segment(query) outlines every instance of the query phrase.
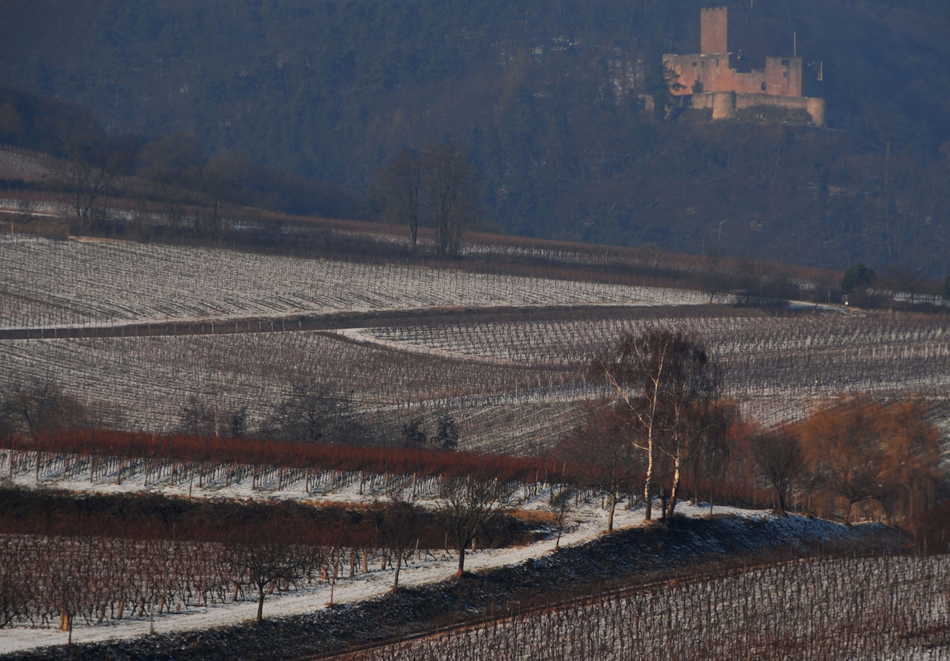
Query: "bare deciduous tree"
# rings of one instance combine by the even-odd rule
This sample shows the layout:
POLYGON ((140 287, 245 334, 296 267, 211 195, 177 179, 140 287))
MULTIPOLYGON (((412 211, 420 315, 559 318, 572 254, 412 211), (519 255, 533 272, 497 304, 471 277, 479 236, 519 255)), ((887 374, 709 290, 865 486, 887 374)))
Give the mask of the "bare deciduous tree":
POLYGON ((928 407, 921 401, 911 400, 892 404, 881 417, 880 425, 884 452, 880 477, 881 484, 889 487, 892 498, 888 508, 891 516, 899 516, 905 525, 909 524, 935 502, 938 483, 941 479, 940 431, 932 424, 928 407))
POLYGON ((232 408, 223 405, 215 398, 207 400, 195 395, 190 395, 179 413, 179 431, 184 434, 233 438, 243 438, 247 432, 248 407, 246 405, 232 408))
POLYGON ((194 134, 174 132, 147 144, 142 150, 139 159, 142 175, 149 181, 152 195, 157 198, 162 209, 162 214, 171 234, 176 237, 180 237, 189 209, 189 202, 195 202, 189 189, 194 188, 201 179, 206 162, 200 141, 194 134))
POLYGON ((882 463, 883 453, 875 427, 874 412, 870 402, 864 398, 841 400, 817 413, 799 427, 802 449, 816 487, 841 498, 846 504, 844 523, 850 523, 853 506, 863 501, 873 499, 879 491, 879 475, 882 463))
POLYGON ((430 142, 426 147, 423 156, 425 198, 435 227, 437 253, 442 256, 454 256, 459 253, 463 234, 467 226, 474 222, 479 217, 478 189, 473 166, 464 150, 455 143, 447 142, 430 142))
POLYGON ((257 622, 262 622, 264 601, 268 592, 279 587, 281 583, 288 584, 297 580, 310 569, 312 549, 287 544, 281 537, 263 526, 252 534, 237 535, 225 543, 225 559, 233 567, 234 575, 241 577, 256 589, 258 597, 257 622))
POLYGON ((560 547, 560 541, 564 531, 567 518, 567 513, 570 509, 571 498, 574 496, 574 490, 569 487, 563 487, 553 494, 549 504, 555 516, 555 524, 558 530, 555 546, 555 551, 558 551, 560 547))
POLYGON ((395 570, 392 591, 398 590, 400 572, 403 564, 413 544, 418 540, 422 518, 422 514, 409 500, 405 499, 403 492, 395 492, 380 511, 380 523, 381 541, 395 559, 395 570))
MULTIPOLYGON (((731 431, 736 427, 740 417, 736 406, 732 402, 720 400, 710 404, 715 410, 709 424, 699 429, 699 434, 690 450, 689 465, 692 475, 694 490, 698 489, 702 479, 708 484, 709 518, 713 516, 713 502, 717 484, 721 481, 733 455, 733 441, 731 431)), ((698 495, 694 492, 694 498, 698 495)))
POLYGON ((917 513, 933 504, 940 475, 939 433, 929 420, 926 407, 913 400, 888 404, 875 401, 866 396, 840 398, 820 409, 797 428, 813 489, 818 496, 829 496, 845 504, 844 521, 849 523, 854 505, 874 500, 890 518, 899 513, 906 523, 917 513))
POLYGON ((759 434, 752 439, 754 462, 760 475, 775 493, 778 504, 778 509, 781 514, 785 513, 788 495, 793 485, 805 472, 806 466, 798 439, 786 430, 780 429, 759 434))
POLYGON ((199 170, 199 184, 203 204, 195 211, 194 224, 197 237, 218 241, 224 238, 231 230, 234 219, 235 202, 240 196, 242 189, 250 179, 253 166, 247 156, 239 152, 223 151, 215 154, 210 158, 206 166, 199 170))
POLYGON ((477 535, 483 532, 511 506, 515 490, 511 484, 495 479, 478 479, 471 476, 448 478, 443 483, 437 509, 447 525, 449 534, 454 538, 459 555, 457 576, 463 575, 466 549, 477 535))
POLYGON ((623 411, 608 403, 603 402, 588 410, 584 420, 557 446, 557 453, 560 459, 570 462, 583 472, 589 481, 607 494, 609 509, 606 533, 612 533, 616 505, 632 488, 635 477, 642 472, 643 468, 630 441, 630 421, 623 411))
POLYGON ((46 578, 50 586, 52 601, 61 613, 61 627, 68 632, 68 644, 71 645, 74 622, 74 617, 82 611, 87 599, 92 574, 95 570, 98 559, 94 555, 93 550, 88 544, 76 543, 72 539, 66 538, 61 543, 70 547, 68 553, 60 554, 48 564, 49 574, 46 578))
POLYGON ((28 384, 19 383, 12 386, 0 399, 0 433, 22 434, 34 439, 43 432, 59 429, 80 427, 84 424, 86 417, 85 407, 75 398, 64 393, 61 387, 53 381, 36 381, 28 384))
POLYGON ((689 346, 688 342, 677 351, 677 369, 665 398, 666 404, 663 433, 658 446, 673 464, 669 501, 664 515, 667 519, 672 517, 677 503, 684 467, 691 461, 696 459, 696 453, 704 438, 714 435, 724 435, 728 422, 725 408, 719 406, 715 399, 719 386, 719 372, 709 361, 704 349, 698 343, 689 346))
POLYGON ((388 209, 396 219, 406 224, 410 233, 412 251, 416 251, 423 187, 423 163, 421 157, 408 149, 404 149, 388 164, 379 171, 379 188, 386 200, 388 209))
POLYGON ((65 188, 72 194, 74 215, 82 228, 89 229, 104 222, 108 215, 108 200, 107 193, 129 159, 128 152, 112 142, 108 137, 100 133, 76 134, 66 141, 67 158, 53 176, 56 184, 65 188))

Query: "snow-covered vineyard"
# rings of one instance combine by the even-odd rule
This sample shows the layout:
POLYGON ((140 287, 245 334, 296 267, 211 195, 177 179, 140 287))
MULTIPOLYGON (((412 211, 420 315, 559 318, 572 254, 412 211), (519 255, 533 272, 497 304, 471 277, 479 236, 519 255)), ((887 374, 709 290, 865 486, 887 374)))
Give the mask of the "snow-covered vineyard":
MULTIPOLYGON (((23 493, 67 493, 88 498, 167 498, 185 502, 366 511, 404 491, 432 515, 456 472, 382 458, 343 461, 332 452, 384 452, 379 447, 330 445, 319 461, 304 457, 316 444, 289 443, 275 454, 267 441, 253 440, 301 384, 327 389, 359 423, 358 440, 407 456, 434 439, 443 418, 457 425, 458 449, 525 455, 496 457, 437 451, 431 456, 469 462, 467 480, 494 460, 531 464, 516 475, 497 471, 485 481, 513 487, 512 504, 529 532, 506 548, 477 549, 466 569, 528 568, 562 556, 554 551, 554 498, 572 479, 566 462, 542 459, 607 391, 587 371, 591 357, 608 350, 623 333, 674 325, 700 340, 723 371, 723 394, 737 402, 745 415, 769 426, 805 417, 820 402, 848 393, 926 400, 946 439, 950 430, 950 332, 942 318, 864 313, 822 305, 772 309, 733 306, 725 295, 712 306, 709 293, 397 264, 333 261, 96 240, 55 241, 6 235, 0 238, 0 330, 84 329, 73 338, 0 340, 0 395, 54 383, 82 413, 102 447, 58 444, 40 434, 28 446, 11 437, 0 453, 0 482, 23 493), (214 414, 214 432, 185 426, 186 413, 198 403, 214 414), (233 441, 217 424, 239 410, 246 425, 233 441), (151 438, 130 434, 124 447, 108 428, 195 436, 151 438), (176 326, 191 322, 231 323, 226 334, 176 326), (96 337, 88 329, 118 326, 126 337, 96 337), (289 321, 299 315, 323 315, 309 327, 289 321), (166 324, 152 337, 133 325, 166 324), (415 446, 407 429, 428 433, 415 446)), ((949 658, 945 635, 950 625, 950 565, 945 557, 798 561, 702 580, 669 583, 549 608, 531 607, 494 620, 348 657, 353 659, 500 658, 572 659, 701 658, 949 658)), ((255 613, 255 592, 225 551, 225 538, 75 536, 18 529, 0 538, 0 565, 16 566, 20 608, 7 618, 0 584, 0 653, 64 643, 62 599, 78 575, 86 582, 71 619, 77 641, 128 640, 153 629, 178 634, 247 621, 255 613)), ((307 570, 270 588, 267 616, 317 617, 328 602, 364 603, 389 591, 393 581, 392 553, 376 538, 368 542, 293 541, 307 570)), ((605 492, 577 481, 561 547, 596 545, 607 518, 605 492)), ((458 560, 442 530, 435 542, 406 555, 402 586, 427 586, 453 576, 458 560)), ((812 519, 725 508, 731 515, 707 525, 769 520, 821 535, 850 535, 855 529, 812 519)), ((764 508, 770 495, 752 482, 710 487, 708 500, 764 508)), ((688 521, 711 514, 696 483, 690 485, 693 503, 681 501, 668 534, 690 536, 688 521)), ((623 493, 614 525, 653 534, 637 498, 623 493)), ((702 552, 723 553, 718 541, 704 541, 702 552)))
POLYGON ((279 257, 228 251, 173 247, 98 240, 53 241, 16 236, 0 237, 0 328, 40 327, 113 324, 118 322, 186 320, 376 310, 398 310, 447 306, 624 305, 697 304, 709 298, 698 292, 472 273, 455 270, 279 257))
MULTIPOLYGON (((65 643, 58 589, 73 589, 73 641, 81 642, 131 638, 150 632, 185 631, 229 624, 253 618, 257 598, 245 572, 235 566, 223 544, 148 540, 0 535, 0 562, 11 570, 3 573, 9 600, 0 604, 0 614, 6 618, 0 630, 0 653, 65 643), (77 576, 83 580, 83 590, 76 589, 77 576)), ((21 486, 55 486, 76 493, 131 493, 143 491, 200 498, 236 500, 277 498, 346 506, 372 503, 399 487, 413 482, 413 477, 326 471, 305 479, 302 472, 278 487, 278 471, 252 472, 251 467, 180 465, 177 475, 161 462, 103 459, 91 465, 88 457, 46 456, 38 472, 35 453, 5 454, 1 472, 21 486)), ((373 542, 356 548, 342 543, 295 548, 306 568, 294 580, 277 584, 267 598, 266 612, 270 617, 320 611, 330 603, 352 603, 387 593, 393 582, 392 551, 373 542)), ((422 585, 451 578, 459 561, 452 551, 441 548, 424 548, 408 554, 400 585, 422 585)), ((587 543, 600 535, 607 517, 599 497, 592 491, 579 493, 560 544, 564 547, 587 543)), ((473 571, 514 565, 551 553, 555 543, 552 532, 530 545, 470 551, 466 566, 473 571)), ((543 514, 557 485, 519 484, 516 491, 516 508, 543 514)), ((623 528, 643 525, 643 507, 618 510, 615 523, 623 528)), ((437 477, 428 477, 418 483, 419 504, 431 504, 438 494, 437 477)), ((769 519, 768 514, 720 507, 717 512, 748 520, 769 519)), ((681 515, 698 518, 708 515, 708 507, 681 504, 681 515)), ((839 526, 817 526, 818 535, 834 537, 839 526)))
MULTIPOLYGON (((686 643, 720 629, 707 624, 743 615, 729 630, 743 629, 754 640, 754 611, 770 607, 769 618, 779 618, 782 589, 798 600, 788 615, 790 624, 807 619, 807 600, 829 597, 828 612, 802 633, 821 632, 836 617, 855 616, 857 606, 876 606, 888 600, 922 608, 913 624, 947 623, 947 593, 936 588, 918 594, 920 586, 943 586, 949 569, 945 558, 927 567, 907 557, 867 564, 866 572, 842 571, 838 564, 799 563, 806 570, 792 575, 781 565, 717 582, 679 586, 676 582, 576 606, 550 610, 538 609, 539 603, 521 602, 525 613, 513 619, 504 618, 492 625, 465 628, 461 635, 427 639, 356 658, 478 658, 492 648, 513 653, 501 658, 641 658, 634 656, 553 656, 546 636, 560 635, 573 655, 595 639, 605 652, 612 652, 609 636, 624 633, 619 649, 657 650, 672 640, 674 631, 687 632, 686 643), (886 589, 875 601, 856 601, 877 583, 886 589), (844 610, 832 610, 837 597, 850 599, 844 610), (633 637, 626 630, 632 621, 639 624, 633 637), (430 656, 440 649, 452 651, 448 656, 430 656)), ((16 598, 3 603, 8 619, 0 630, 0 655, 67 642, 58 589, 69 589, 73 642, 136 645, 146 633, 173 634, 250 623, 257 609, 255 589, 221 543, 11 535, 0 537, 0 559, 16 570, 6 572, 6 589, 17 588, 16 598)), ((390 549, 373 544, 354 547, 339 543, 291 549, 306 568, 291 581, 276 583, 264 606, 267 617, 334 616, 328 604, 356 606, 390 592, 394 574, 390 549)), ((482 573, 505 567, 514 572, 531 571, 532 562, 577 563, 598 574, 599 563, 587 553, 607 553, 628 573, 638 566, 656 571, 692 555, 718 557, 725 552, 700 529, 669 548, 646 541, 633 544, 626 555, 598 549, 604 524, 605 513, 597 502, 587 501, 572 510, 570 525, 559 543, 570 555, 555 555, 553 534, 528 545, 468 552, 467 568, 482 573)), ((855 542, 874 533, 801 517, 782 520, 766 513, 717 508, 727 518, 714 522, 697 521, 695 525, 734 530, 742 552, 780 544, 855 542), (755 525, 765 525, 772 533, 759 532, 745 539, 755 525)), ((458 562, 453 553, 439 547, 408 552, 399 583, 406 587, 433 585, 451 578, 458 562)), ((643 524, 643 508, 618 511, 618 525, 637 528, 643 524)), ((550 493, 532 490, 520 502, 528 510, 544 510, 550 493)), ((681 516, 704 520, 709 508, 683 504, 681 516)), ((779 626, 769 619, 765 635, 779 626)))
POLYGON ((725 390, 743 405, 745 412, 769 424, 802 418, 816 401, 851 392, 875 393, 885 396, 921 396, 943 405, 950 382, 950 330, 941 318, 887 316, 872 314, 850 314, 817 309, 794 314, 766 316, 735 311, 731 314, 687 313, 671 318, 561 320, 530 322, 466 324, 373 328, 361 332, 391 346, 411 346, 421 353, 428 349, 500 361, 565 368, 580 365, 604 349, 623 332, 637 333, 650 325, 671 323, 703 340, 709 351, 724 369, 725 390))
POLYGON ((573 372, 538 372, 519 365, 492 365, 451 361, 425 355, 408 357, 402 353, 342 341, 318 332, 214 336, 0 341, 0 371, 27 382, 51 380, 61 384, 67 392, 119 418, 120 427, 167 432, 179 425, 179 412, 192 394, 226 408, 247 405, 251 423, 255 423, 286 395, 291 383, 304 379, 322 383, 343 392, 353 391, 356 404, 371 417, 394 422, 406 416, 435 416, 441 411, 452 411, 467 443, 474 438, 479 446, 528 433, 534 410, 546 410, 545 422, 556 425, 563 411, 550 411, 556 403, 571 409, 579 398, 573 372), (512 412, 525 421, 526 427, 503 424, 512 412))
POLYGON ((529 363, 564 364, 583 362, 622 332, 638 333, 648 326, 668 321, 705 340, 708 349, 720 360, 759 354, 774 355, 805 351, 814 352, 846 350, 860 360, 946 359, 950 354, 950 330, 941 318, 914 318, 827 311, 816 306, 810 315, 804 305, 799 313, 767 316, 753 311, 718 309, 714 312, 685 313, 669 318, 554 320, 531 322, 491 322, 472 324, 385 327, 366 331, 375 337, 395 342, 447 350, 471 356, 488 356, 529 363))
POLYGON ((584 360, 605 348, 624 331, 638 331, 648 324, 674 323, 700 337, 723 368, 725 393, 737 400, 746 414, 768 424, 800 419, 818 402, 849 392, 869 392, 888 397, 920 396, 932 402, 938 422, 947 423, 947 394, 950 383, 950 333, 939 319, 837 313, 824 311, 771 316, 719 308, 716 316, 680 314, 673 318, 562 320, 555 317, 533 322, 469 322, 405 325, 333 331, 151 337, 20 340, 0 340, 0 372, 20 381, 53 381, 124 428, 168 433, 179 424, 179 412, 192 395, 227 409, 247 405, 250 423, 257 423, 297 380, 311 380, 351 394, 366 416, 398 426, 405 417, 431 417, 450 411, 461 427, 463 447, 523 451, 552 445, 581 407, 601 392, 583 379, 584 360))
POLYGON ((37 180, 51 175, 56 167, 56 161, 51 157, 31 150, 21 149, 4 144, 0 150, 0 178, 9 179, 37 180))
MULTIPOLYGON (((845 527, 817 520, 738 511, 716 521, 695 521, 684 534, 629 530, 619 537, 597 538, 604 514, 591 506, 579 508, 557 554, 550 538, 526 546, 478 551, 469 557, 470 568, 484 573, 485 580, 451 581, 454 559, 439 548, 412 554, 399 582, 410 590, 387 596, 394 572, 380 564, 379 550, 327 547, 305 550, 315 571, 277 589, 267 597, 265 611, 271 619, 282 615, 279 639, 268 639, 271 628, 247 627, 256 607, 243 576, 235 572, 221 545, 163 541, 3 538, 0 553, 31 552, 20 571, 31 596, 31 614, 0 630, 0 654, 63 644, 68 634, 60 629, 61 612, 55 605, 43 607, 43 592, 68 575, 89 578, 87 589, 75 597, 74 642, 105 644, 79 648, 84 658, 143 658, 196 643, 265 658, 302 657, 341 646, 340 636, 353 643, 380 635, 364 627, 367 620, 380 625, 385 641, 432 626, 408 604, 441 602, 440 591, 465 593, 470 612, 459 629, 340 658, 359 659, 526 658, 553 659, 698 658, 882 658, 879 653, 899 654, 893 658, 944 658, 950 596, 945 590, 950 569, 946 555, 934 558, 892 557, 785 561, 766 550, 808 548, 807 544, 866 543, 876 536, 894 537, 880 526, 845 527), (512 600, 503 609, 492 605, 485 588, 528 590, 540 581, 554 589, 549 598, 512 600), (581 600, 570 596, 599 593, 589 582, 628 575, 642 580, 657 573, 663 579, 581 600), (677 572, 676 566, 757 551, 767 552, 745 570, 741 562, 700 567, 697 576, 677 572), (549 567, 561 567, 568 583, 563 585, 549 567), (888 638, 873 637, 875 627, 887 627, 888 638), (48 581, 30 580, 36 571, 49 575, 48 581), (363 551, 370 551, 370 563, 363 563, 363 551), (855 650, 865 656, 832 653, 855 650), (344 608, 327 609, 330 601, 344 608)), ((640 526, 643 511, 623 511, 623 526, 640 526)), ((57 650, 45 649, 23 658, 52 658, 57 650)), ((704 508, 683 507, 687 517, 704 517, 704 508)), ((542 493, 525 504, 536 507, 547 495, 542 493)))
POLYGON ((620 595, 531 612, 375 650, 335 657, 341 661, 434 661, 447 658, 482 660, 531 658, 540 661, 582 661, 674 659, 946 659, 950 653, 950 590, 950 556, 923 557, 822 559, 786 563, 706 581, 673 581, 620 595))

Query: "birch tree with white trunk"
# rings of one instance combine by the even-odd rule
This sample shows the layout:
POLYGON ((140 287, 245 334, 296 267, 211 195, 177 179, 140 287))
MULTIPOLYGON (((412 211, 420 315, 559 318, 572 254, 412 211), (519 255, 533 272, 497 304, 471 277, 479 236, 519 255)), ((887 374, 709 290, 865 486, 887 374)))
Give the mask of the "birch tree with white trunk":
POLYGON ((603 378, 636 420, 630 442, 633 447, 647 454, 643 496, 646 505, 645 520, 652 520, 652 499, 656 468, 660 457, 667 457, 672 463, 670 500, 664 516, 670 516, 674 510, 690 441, 698 437, 706 423, 702 414, 718 393, 720 381, 718 369, 710 360, 702 344, 679 330, 649 328, 639 335, 624 333, 610 352, 595 359, 591 365, 593 376, 603 378))

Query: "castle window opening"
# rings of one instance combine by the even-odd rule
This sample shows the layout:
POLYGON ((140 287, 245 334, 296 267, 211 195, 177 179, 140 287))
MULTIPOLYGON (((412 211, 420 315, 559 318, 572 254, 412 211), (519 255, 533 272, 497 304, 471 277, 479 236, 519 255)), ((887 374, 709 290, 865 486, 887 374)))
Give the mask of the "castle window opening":
POLYGON ((692 63, 692 67, 697 67, 697 62, 693 61, 692 63))
POLYGON ((761 89, 762 91, 766 91, 767 87, 765 82, 762 82, 761 85, 761 89))
POLYGON ((782 66, 788 66, 789 64, 789 60, 787 59, 783 59, 781 62, 782 66))
POLYGON ((788 72, 786 71, 787 72, 783 72, 783 76, 784 78, 788 78, 788 72))

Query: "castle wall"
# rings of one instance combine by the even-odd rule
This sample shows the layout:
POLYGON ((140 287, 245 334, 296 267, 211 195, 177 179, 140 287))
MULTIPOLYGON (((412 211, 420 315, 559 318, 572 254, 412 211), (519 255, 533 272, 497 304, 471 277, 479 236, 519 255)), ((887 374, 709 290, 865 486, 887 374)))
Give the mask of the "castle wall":
POLYGON ((802 97, 802 79, 803 65, 802 58, 796 57, 789 58, 775 57, 767 57, 764 73, 767 94, 786 97, 802 97))
POLYGON ((786 97, 760 93, 756 94, 749 94, 729 92, 708 92, 693 94, 688 104, 693 108, 713 110, 713 119, 729 119, 734 117, 736 110, 748 109, 759 107, 772 107, 787 110, 802 110, 808 113, 813 123, 817 126, 823 126, 825 122, 825 100, 821 98, 793 97, 786 97))
POLYGON ((733 75, 729 68, 729 54, 715 55, 710 55, 690 54, 692 55, 663 55, 663 65, 674 72, 678 77, 678 83, 681 87, 671 89, 672 94, 678 96, 709 91, 727 90, 732 81, 733 75))
POLYGON ((767 94, 758 93, 760 94, 736 94, 736 105, 737 109, 742 109, 758 107, 772 107, 790 110, 808 110, 808 103, 809 99, 801 97, 783 97, 767 94))
POLYGON ((809 97, 807 100, 807 105, 806 109, 810 116, 813 124, 820 127, 824 127, 826 124, 826 102, 824 98, 814 97, 809 97))
POLYGON ((710 92, 708 93, 699 93, 692 96, 690 100, 690 106, 694 108, 701 109, 712 110, 712 119, 716 120, 723 119, 731 119, 735 116, 735 112, 737 107, 737 95, 733 92, 710 92))
POLYGON ((742 109, 760 107, 772 107, 790 110, 803 110, 808 113, 813 123, 817 126, 825 126, 825 99, 810 97, 784 97, 765 94, 747 95, 736 94, 736 109, 742 109))
POLYGON ((663 56, 664 66, 674 72, 678 77, 679 87, 670 90, 674 96, 679 96, 707 92, 734 92, 744 94, 769 94, 785 97, 800 97, 802 93, 802 58, 793 58, 771 57, 766 59, 766 69, 755 69, 747 73, 740 73, 730 67, 730 58, 729 54, 713 55, 698 54, 682 55, 668 55, 663 56))
POLYGON ((732 75, 727 88, 718 90, 709 90, 712 91, 732 91, 741 94, 749 94, 764 93, 767 87, 765 71, 760 69, 755 69, 747 73, 742 73, 731 71, 732 75))

